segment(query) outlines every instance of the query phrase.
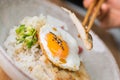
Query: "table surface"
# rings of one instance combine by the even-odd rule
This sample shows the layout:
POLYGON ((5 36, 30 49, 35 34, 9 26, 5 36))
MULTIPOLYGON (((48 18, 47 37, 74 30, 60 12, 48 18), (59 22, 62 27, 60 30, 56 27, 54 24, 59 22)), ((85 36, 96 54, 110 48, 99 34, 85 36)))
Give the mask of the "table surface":
MULTIPOLYGON (((113 54, 113 55, 115 58, 118 64, 120 70, 120 51, 119 51, 115 42, 112 36, 113 35, 111 35, 105 31, 99 28, 98 30, 98 27, 97 27, 94 25, 92 29, 104 42, 111 51, 113 54)), ((1 67, 0 69, 0 80, 11 80, 4 72, 1 67)), ((63 3, 59 0, 49 0, 52 2, 60 6, 62 6, 66 7, 70 9, 70 8, 67 4, 63 3)), ((82 16, 73 10, 71 10, 75 12, 78 18, 82 20, 84 18, 82 16)))

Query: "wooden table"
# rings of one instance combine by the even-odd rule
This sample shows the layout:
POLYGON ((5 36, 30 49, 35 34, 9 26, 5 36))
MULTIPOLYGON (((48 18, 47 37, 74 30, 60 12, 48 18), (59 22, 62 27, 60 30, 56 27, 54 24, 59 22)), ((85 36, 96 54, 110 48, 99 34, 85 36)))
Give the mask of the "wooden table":
MULTIPOLYGON (((112 36, 113 35, 111 35, 100 28, 95 26, 95 24, 93 28, 92 28, 95 33, 102 39, 111 51, 113 54, 113 55, 115 58, 118 64, 118 65, 120 69, 120 51, 119 51, 115 42, 112 36)), ((0 67, 0 80, 11 80, 4 72, 0 67)), ((64 3, 60 2, 62 1, 56 0, 49 0, 52 2, 60 6, 62 6, 66 7, 70 9, 69 6, 64 3)), ((83 17, 73 10, 71 10, 75 12, 78 18, 82 20, 83 18, 83 17)))

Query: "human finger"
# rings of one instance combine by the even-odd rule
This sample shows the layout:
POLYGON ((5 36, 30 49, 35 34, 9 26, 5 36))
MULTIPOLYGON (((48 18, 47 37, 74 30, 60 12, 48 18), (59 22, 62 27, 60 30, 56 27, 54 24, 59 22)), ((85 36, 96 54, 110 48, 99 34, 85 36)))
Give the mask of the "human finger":
POLYGON ((84 0, 83 3, 84 7, 87 8, 91 5, 90 4, 95 0, 84 0))

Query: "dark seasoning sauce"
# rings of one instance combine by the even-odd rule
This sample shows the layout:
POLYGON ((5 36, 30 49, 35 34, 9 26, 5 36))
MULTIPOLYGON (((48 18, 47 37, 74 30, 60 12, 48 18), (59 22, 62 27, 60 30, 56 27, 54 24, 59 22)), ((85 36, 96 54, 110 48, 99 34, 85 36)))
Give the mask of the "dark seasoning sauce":
POLYGON ((64 49, 64 48, 62 44, 63 41, 56 36, 53 32, 49 32, 53 35, 54 35, 53 40, 52 38, 53 42, 55 40, 59 45, 62 49, 63 51, 64 49))

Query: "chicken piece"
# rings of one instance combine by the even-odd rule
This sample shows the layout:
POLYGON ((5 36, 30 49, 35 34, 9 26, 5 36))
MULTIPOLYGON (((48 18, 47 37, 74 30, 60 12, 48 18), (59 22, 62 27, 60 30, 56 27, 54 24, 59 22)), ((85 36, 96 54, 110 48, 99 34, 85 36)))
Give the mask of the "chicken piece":
POLYGON ((84 43, 85 47, 89 50, 91 50, 93 47, 93 42, 92 37, 88 32, 87 34, 86 30, 84 26, 83 27, 81 23, 74 13, 69 10, 65 8, 61 8, 65 11, 68 12, 71 19, 75 25, 80 35, 82 40, 84 43))

